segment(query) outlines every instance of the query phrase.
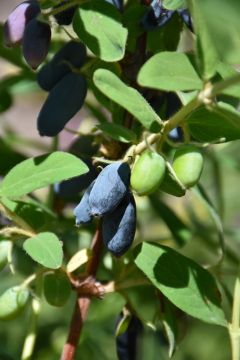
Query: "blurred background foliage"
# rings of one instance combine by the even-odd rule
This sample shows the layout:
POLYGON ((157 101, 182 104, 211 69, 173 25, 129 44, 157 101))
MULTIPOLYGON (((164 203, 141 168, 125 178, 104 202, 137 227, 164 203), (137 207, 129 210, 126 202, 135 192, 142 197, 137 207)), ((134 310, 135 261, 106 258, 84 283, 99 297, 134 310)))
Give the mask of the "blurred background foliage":
MULTIPOLYGON (((0 176, 2 177, 16 164, 30 156, 35 156, 51 150, 52 146, 51 139, 39 137, 36 127, 36 118, 42 103, 46 95, 38 87, 35 80, 35 74, 24 65, 18 49, 11 50, 10 61, 5 60, 9 55, 0 40, 0 104, 0 176)), ((226 313, 230 317, 233 285, 239 260, 240 236, 240 198, 238 193, 240 165, 240 142, 236 141, 212 146, 207 149, 201 182, 211 199, 222 215, 226 240, 226 255, 221 274, 217 274, 223 294, 223 302, 226 313)), ((214 224, 205 205, 193 190, 183 198, 177 198, 161 194, 154 195, 164 200, 169 207, 176 212, 184 224, 180 237, 186 244, 180 251, 205 266, 216 263, 218 255, 218 240, 214 224)), ((102 300, 94 299, 91 304, 88 317, 84 327, 76 359, 107 360, 117 360, 114 335, 117 316, 126 302, 126 292, 107 295, 102 300)), ((229 358, 230 346, 227 330, 221 327, 203 323, 190 317, 186 318, 179 312, 180 335, 181 339, 178 350, 174 356, 173 360, 203 360, 212 359, 225 360, 229 358)), ((34 360, 53 360, 59 358, 67 333, 75 299, 73 295, 64 307, 59 309, 51 306, 43 299, 34 360)), ((144 335, 140 344, 140 360, 168 360, 168 347, 161 328, 153 330, 151 321, 156 307, 147 296, 154 288, 146 286, 136 288, 127 295, 134 310, 146 322, 144 335)), ((135 245, 142 239, 178 247, 179 233, 174 237, 164 221, 160 220, 161 209, 154 205, 154 198, 137 198, 139 227, 135 245)), ((29 308, 20 317, 8 322, 0 321, 0 360, 20 359, 20 353, 29 324, 29 308)), ((61 236, 65 249, 66 258, 70 258, 77 249, 88 246, 91 240, 91 226, 85 227, 80 232, 75 231, 72 213, 74 202, 64 210, 64 218, 56 220, 51 213, 48 222, 61 236)), ((13 253, 16 273, 13 277, 8 266, 0 274, 0 293, 11 286, 18 284, 31 274, 36 266, 17 244, 13 253)), ((90 112, 86 109, 73 118, 68 127, 87 133, 95 121, 90 112), (82 123, 82 119, 88 120, 82 123)), ((110 277, 110 256, 105 254, 97 278, 107 281, 110 277)), ((59 137, 59 149, 68 150, 74 139, 74 135, 64 130, 59 137)), ((1 0, 0 20, 3 22, 10 11, 18 1, 1 0)), ((52 44, 52 49, 57 47, 65 35, 56 29, 56 40, 52 44)), ((45 201, 46 191, 36 191, 36 200, 45 201)), ((185 36, 185 44, 189 45, 187 33, 185 36)), ((6 219, 2 219, 2 227, 5 223, 6 219)))

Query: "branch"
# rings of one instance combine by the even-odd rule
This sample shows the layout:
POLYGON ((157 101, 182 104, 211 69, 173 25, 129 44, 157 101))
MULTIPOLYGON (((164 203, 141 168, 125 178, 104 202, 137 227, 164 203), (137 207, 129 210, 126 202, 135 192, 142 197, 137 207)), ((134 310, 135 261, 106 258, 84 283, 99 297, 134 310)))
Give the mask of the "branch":
MULTIPOLYGON (((91 300, 91 296, 81 296, 81 293, 79 293, 76 302, 74 312, 72 316, 68 338, 66 343, 64 346, 63 351, 61 356, 61 360, 73 360, 77 347, 83 326, 85 320, 87 316, 88 310, 91 300)), ((102 245, 101 224, 99 226, 93 238, 92 245, 92 256, 89 260, 87 267, 87 275, 91 280, 95 279, 100 260, 101 254, 102 245)))

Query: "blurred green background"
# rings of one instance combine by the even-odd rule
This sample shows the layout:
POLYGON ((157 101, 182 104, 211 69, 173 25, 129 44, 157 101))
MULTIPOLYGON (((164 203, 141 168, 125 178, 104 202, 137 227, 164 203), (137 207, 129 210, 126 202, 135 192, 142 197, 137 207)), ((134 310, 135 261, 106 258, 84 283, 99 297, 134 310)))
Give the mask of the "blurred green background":
MULTIPOLYGON (((219 280, 219 287, 222 293, 225 312, 230 320, 233 285, 236 276, 239 259, 240 239, 240 201, 239 192, 240 152, 240 141, 212 146, 206 150, 204 170, 201 178, 201 182, 211 199, 222 215, 226 240, 226 256, 220 273, 216 274, 219 280)), ((14 103, 7 111, 0 113, 0 176, 4 176, 9 169, 26 157, 38 155, 51 150, 51 140, 39 137, 36 128, 36 117, 46 95, 37 87, 33 76, 32 80, 14 84, 11 88, 14 103)), ((191 231, 186 244, 180 251, 200 264, 206 266, 214 264, 218 257, 218 240, 215 227, 208 210, 192 189, 183 199, 160 194, 156 195, 167 203, 189 227, 191 231)), ((87 360, 117 360, 114 335, 116 319, 126 301, 125 294, 106 294, 103 300, 93 299, 80 341, 76 359, 87 360)), ((189 317, 180 316, 179 321, 181 340, 173 360, 207 360, 211 359, 224 360, 230 359, 230 345, 227 330, 218 326, 208 325, 189 317)), ((47 304, 43 298, 38 331, 34 360, 53 360, 58 359, 66 339, 75 299, 74 294, 63 308, 55 308, 47 304)), ((140 360, 168 360, 168 348, 161 329, 154 330, 151 324, 151 308, 155 303, 147 298, 147 292, 153 289, 146 287, 145 292, 146 297, 141 295, 141 288, 132 290, 131 297, 135 311, 144 319, 150 319, 145 326, 145 332, 140 344, 140 360)), ((173 237, 157 210, 152 207, 151 201, 145 197, 137 199, 139 228, 134 245, 142 241, 155 241, 178 248, 173 237)), ((20 317, 8 322, 0 321, 0 360, 20 359, 23 344, 29 324, 29 308, 20 317)), ((66 212, 66 231, 61 228, 61 220, 55 223, 70 257, 80 247, 89 246, 91 227, 77 233, 74 227, 74 221, 71 210, 73 203, 66 212)), ((17 272, 13 277, 8 266, 0 273, 0 293, 11 286, 19 284, 33 271, 34 265, 18 245, 14 251, 14 261, 17 272)), ((69 127, 76 130, 81 123, 80 129, 84 134, 95 121, 86 110, 71 120, 69 127), (88 120, 81 124, 83 118, 88 120)), ((8 76, 16 75, 17 67, 1 59, 0 66, 0 86, 8 76)), ((111 274, 108 265, 112 263, 106 253, 97 278, 107 281, 111 274)), ((18 1, 1 0, 0 21, 4 20, 9 12, 18 1)), ((63 132, 60 137, 60 148, 66 150, 75 137, 71 133, 63 132)), ((39 191, 36 196, 43 201, 46 196, 45 191, 39 191)))

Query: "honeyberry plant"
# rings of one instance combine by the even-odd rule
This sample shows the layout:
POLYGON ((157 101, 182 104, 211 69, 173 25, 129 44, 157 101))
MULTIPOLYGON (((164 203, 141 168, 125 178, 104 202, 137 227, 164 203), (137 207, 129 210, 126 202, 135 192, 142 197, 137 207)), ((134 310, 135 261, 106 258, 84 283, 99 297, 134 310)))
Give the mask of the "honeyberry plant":
POLYGON ((37 117, 32 119, 40 137, 52 138, 52 147, 46 154, 38 148, 39 156, 26 158, 24 149, 28 140, 20 139, 16 148, 14 141, 19 135, 3 131, 0 140, 0 211, 0 258, 1 280, 0 311, 0 359, 118 359, 122 360, 165 359, 240 359, 240 323, 239 236, 237 206, 232 213, 227 196, 235 204, 239 198, 237 181, 232 181, 232 174, 238 175, 240 124, 239 102, 240 92, 240 41, 240 0, 123 0, 27 0, 18 4, 10 13, 1 28, 0 57, 17 68, 17 72, 3 78, 0 84, 0 110, 3 115, 11 106, 16 85, 44 92, 45 99, 37 117), (63 151, 58 140, 65 131, 72 135, 72 144, 63 151), (72 129, 70 120, 80 111, 81 122, 79 130, 72 129), (85 122, 87 131, 81 131, 85 122))

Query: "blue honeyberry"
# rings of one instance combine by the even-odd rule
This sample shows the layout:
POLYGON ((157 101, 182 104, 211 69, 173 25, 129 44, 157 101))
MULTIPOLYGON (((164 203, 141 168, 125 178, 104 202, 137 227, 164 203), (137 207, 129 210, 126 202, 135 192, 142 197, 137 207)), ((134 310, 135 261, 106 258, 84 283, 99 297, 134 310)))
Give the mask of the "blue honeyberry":
POLYGON ((36 17, 40 13, 40 9, 39 5, 37 1, 25 1, 16 6, 9 15, 6 22, 4 23, 3 32, 3 36, 4 44, 9 47, 14 46, 21 43, 23 38, 24 31, 29 21, 36 17))
POLYGON ((48 53, 51 37, 51 29, 48 23, 43 22, 35 18, 34 17, 27 25, 24 32, 23 39, 23 55, 25 59, 28 64, 32 69, 36 70, 39 65, 44 61, 48 53))
POLYGON ((73 73, 69 73, 61 80, 56 84, 49 94, 38 116, 37 123, 38 131, 41 136, 56 136, 60 132, 61 132, 69 120, 80 110, 83 105, 87 92, 87 83, 84 77, 81 75, 73 73))
POLYGON ((67 74, 71 72, 71 66, 75 68, 80 68, 84 63, 86 59, 86 48, 84 44, 74 41, 70 41, 63 46, 53 57, 50 62, 43 66, 39 72, 37 78, 38 83, 43 90, 49 91, 67 74))
POLYGON ((92 190, 89 198, 89 202, 91 210, 91 214, 94 216, 101 216, 109 212, 113 211, 116 207, 121 201, 128 191, 130 179, 130 168, 128 164, 124 162, 116 162, 105 167, 98 176, 92 190))
POLYGON ((95 181, 93 181, 87 189, 84 194, 80 202, 74 210, 74 214, 76 218, 76 225, 78 226, 82 224, 86 224, 92 221, 92 216, 90 211, 89 200, 89 196, 94 185, 95 181))
POLYGON ((114 211, 103 216, 102 226, 102 230, 103 240, 105 245, 110 252, 114 255, 118 257, 124 254, 130 247, 134 239, 136 228, 136 206, 134 198, 132 194, 129 191, 124 198, 114 211))

